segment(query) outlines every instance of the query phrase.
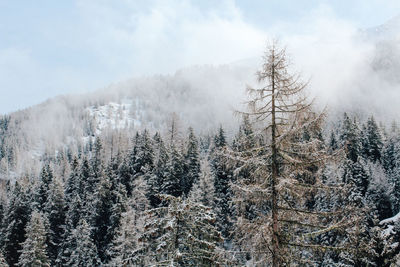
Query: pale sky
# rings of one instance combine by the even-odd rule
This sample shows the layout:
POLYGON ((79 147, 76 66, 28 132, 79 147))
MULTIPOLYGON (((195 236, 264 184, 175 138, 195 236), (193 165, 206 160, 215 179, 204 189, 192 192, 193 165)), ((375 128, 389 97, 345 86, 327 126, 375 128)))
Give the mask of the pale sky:
POLYGON ((222 64, 253 57, 259 57, 269 36, 278 36, 285 40, 297 40, 304 37, 318 41, 335 31, 363 29, 379 25, 400 14, 400 0, 303 0, 228 0, 224 1, 214 0, 181 1, 175 0, 56 0, 0 0, 0 113, 6 113, 36 104, 56 95, 89 91, 129 78, 142 75, 173 73, 180 68, 196 64, 222 64))

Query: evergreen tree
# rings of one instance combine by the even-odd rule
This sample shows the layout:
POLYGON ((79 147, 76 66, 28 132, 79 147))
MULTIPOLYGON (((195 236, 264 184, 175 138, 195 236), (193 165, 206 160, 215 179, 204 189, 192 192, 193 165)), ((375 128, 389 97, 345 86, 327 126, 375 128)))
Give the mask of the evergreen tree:
POLYGON ((53 178, 53 173, 49 165, 47 164, 42 168, 37 186, 37 187, 34 191, 34 198, 33 209, 37 209, 41 211, 43 211, 48 196, 49 186, 53 178))
POLYGON ((56 260, 57 264, 64 266, 68 264, 71 255, 74 250, 76 245, 74 239, 71 238, 75 229, 76 229, 80 220, 85 218, 83 213, 82 215, 83 205, 82 201, 79 196, 80 195, 75 195, 73 199, 68 203, 69 208, 68 208, 65 221, 65 229, 63 235, 63 240, 58 256, 56 260))
POLYGON ((74 158, 71 164, 71 172, 65 184, 65 187, 64 194, 66 202, 71 202, 75 195, 80 195, 80 185, 81 187, 80 180, 80 172, 78 158, 74 157, 74 158))
POLYGON ((331 131, 331 133, 329 141, 329 147, 331 150, 332 151, 336 150, 337 148, 338 150, 338 144, 334 131, 331 131))
POLYGON ((6 210, 3 223, 4 227, 1 234, 3 253, 5 258, 7 262, 10 266, 16 266, 21 252, 22 247, 21 244, 25 241, 26 230, 25 228, 29 220, 30 212, 30 205, 28 196, 22 188, 18 182, 16 182, 12 191, 8 206, 6 210))
POLYGON ((173 143, 170 148, 170 154, 169 159, 167 165, 167 172, 165 180, 164 179, 161 189, 161 193, 171 195, 177 197, 181 196, 183 192, 181 185, 184 173, 184 164, 183 157, 179 150, 178 150, 173 143))
POLYGON ((160 205, 161 201, 157 195, 161 193, 164 181, 167 179, 168 173, 167 165, 169 161, 169 157, 168 152, 161 137, 159 133, 154 136, 155 150, 155 165, 150 178, 148 182, 148 198, 152 207, 156 207, 160 205))
POLYGON ((101 139, 97 136, 94 143, 94 149, 93 154, 91 160, 91 165, 92 173, 93 177, 91 178, 96 179, 96 177, 98 182, 101 176, 102 176, 102 172, 104 167, 103 164, 104 160, 103 145, 101 139))
POLYGON ((144 130, 140 136, 137 132, 135 139, 135 144, 133 149, 130 155, 130 165, 132 168, 134 177, 142 175, 153 168, 154 164, 154 153, 151 139, 147 130, 144 130))
POLYGON ((355 119, 353 122, 345 112, 344 114, 344 119, 342 123, 341 131, 339 136, 340 142, 345 148, 347 158, 355 162, 357 161, 359 156, 360 156, 361 144, 360 133, 358 125, 355 119))
POLYGON ((185 168, 185 174, 181 182, 181 187, 185 196, 187 196, 192 188, 194 182, 197 182, 199 178, 200 169, 199 154, 198 141, 194 133, 193 128, 189 128, 189 134, 186 152, 185 157, 186 161, 185 168))
POLYGON ((151 256, 147 256, 145 250, 144 252, 145 246, 141 238, 144 232, 144 227, 146 218, 144 215, 149 205, 146 195, 147 188, 146 183, 142 178, 138 178, 135 182, 132 197, 128 201, 126 210, 121 217, 121 223, 114 237, 113 245, 110 253, 112 258, 110 265, 113 266, 146 266, 147 258, 151 258, 151 256))
POLYGON ((400 212, 400 166, 399 161, 395 161, 397 166, 389 173, 389 182, 391 186, 390 198, 391 200, 393 212, 394 213, 396 214, 400 212))
POLYGON ((72 234, 69 238, 71 244, 73 244, 73 249, 70 257, 68 261, 68 266, 101 266, 101 262, 98 256, 96 247, 91 237, 91 230, 89 225, 84 218, 79 221, 77 228, 73 230, 72 234))
POLYGON ((214 144, 216 148, 222 148, 226 146, 227 144, 224 130, 222 126, 222 124, 219 128, 218 133, 214 138, 214 144))
POLYGON ((239 128, 239 131, 235 138, 233 142, 233 148, 238 151, 247 151, 255 147, 256 145, 256 138, 250 122, 249 116, 245 114, 243 117, 243 121, 239 128))
POLYGON ((398 151, 399 145, 398 146, 399 142, 397 137, 392 137, 387 140, 387 141, 383 147, 382 152, 382 165, 387 173, 389 173, 395 168, 396 164, 396 156, 398 151))
POLYGON ((367 121, 365 128, 364 126, 362 144, 363 146, 362 151, 366 158, 369 159, 374 162, 379 161, 380 161, 382 152, 382 148, 383 144, 382 137, 379 129, 373 117, 370 117, 367 121))
POLYGON ((200 177, 197 183, 195 183, 192 190, 190 194, 190 198, 192 201, 196 201, 207 207, 213 207, 214 203, 214 179, 209 161, 206 159, 202 159, 200 162, 200 177))
POLYGON ((382 159, 382 164, 386 172, 389 182, 391 188, 390 197, 392 205, 392 210, 396 215, 400 211, 400 162, 400 143, 398 137, 391 137, 387 142, 384 147, 382 159))
POLYGON ((48 257, 47 246, 46 242, 47 234, 44 223, 43 214, 36 211, 33 211, 31 218, 28 224, 27 224, 25 232, 27 233, 26 239, 22 244, 22 252, 19 258, 18 265, 25 267, 35 267, 50 266, 50 261, 48 257))
POLYGON ((112 223, 111 221, 113 213, 114 203, 113 194, 111 190, 112 185, 108 175, 102 177, 97 188, 94 199, 93 208, 94 209, 93 216, 90 221, 91 221, 93 237, 94 244, 96 245, 99 256, 101 261, 105 264, 109 259, 107 253, 107 249, 111 242, 113 238, 113 232, 111 231, 112 223))
POLYGON ((214 148, 212 152, 211 161, 211 169, 214 175, 214 209, 217 216, 217 220, 216 224, 218 229, 222 234, 224 238, 229 239, 232 223, 230 219, 233 214, 233 211, 230 205, 232 192, 231 192, 229 183, 231 182, 232 178, 232 172, 229 168, 224 155, 224 149, 226 149, 226 140, 223 128, 221 126, 218 133, 214 139, 214 148))
POLYGON ((63 240, 65 227, 66 213, 67 209, 64 197, 62 182, 58 178, 54 178, 51 183, 49 187, 49 193, 44 209, 49 225, 49 236, 48 255, 53 265, 58 257, 60 247, 61 247, 63 240))
POLYGON ((220 234, 214 226, 215 217, 210 208, 207 208, 200 204, 191 202, 189 199, 184 200, 168 195, 163 195, 164 200, 169 202, 168 207, 154 209, 149 211, 149 217, 146 222, 143 238, 149 244, 153 245, 145 249, 147 256, 152 255, 147 265, 184 266, 218 266, 221 264, 218 249, 219 244, 222 240, 220 234))

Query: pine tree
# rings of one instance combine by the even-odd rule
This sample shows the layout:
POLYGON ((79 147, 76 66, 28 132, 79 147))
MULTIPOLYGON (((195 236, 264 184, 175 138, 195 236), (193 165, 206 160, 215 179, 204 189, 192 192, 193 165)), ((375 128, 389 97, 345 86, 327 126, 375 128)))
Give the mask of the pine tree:
POLYGON ((224 131, 222 127, 220 127, 219 131, 214 138, 214 148, 212 152, 211 159, 211 164, 212 170, 214 177, 214 210, 217 216, 217 220, 216 224, 218 229, 222 234, 225 239, 229 239, 231 229, 232 225, 230 219, 233 213, 233 211, 230 205, 231 199, 231 192, 229 183, 232 181, 232 172, 228 166, 224 153, 227 144, 224 131))
POLYGON ((35 266, 39 267, 46 266, 50 266, 50 261, 48 257, 47 246, 46 242, 47 234, 44 223, 43 214, 33 210, 29 223, 27 224, 25 232, 27 233, 26 240, 22 244, 22 252, 18 262, 18 266, 29 267, 35 266))
POLYGON ((397 145, 399 142, 396 137, 392 137, 387 140, 387 141, 383 147, 382 156, 382 165, 388 174, 395 168, 396 164, 396 157, 397 151, 396 151, 399 146, 397 145))
POLYGON ((115 234, 111 231, 112 224, 111 219, 113 214, 114 202, 113 195, 111 189, 112 185, 108 175, 104 175, 101 179, 99 183, 94 197, 93 208, 94 209, 93 216, 90 220, 93 229, 92 231, 93 235, 92 235, 95 246, 96 245, 99 256, 101 261, 105 264, 109 259, 107 253, 107 247, 111 244, 113 237, 112 235, 115 234))
POLYGON ((337 149, 338 149, 338 145, 336 137, 334 132, 332 130, 331 133, 329 142, 329 146, 332 152, 333 151, 337 149))
POLYGON ((202 159, 200 162, 200 177, 197 183, 195 183, 192 190, 190 194, 190 198, 192 201, 196 201, 207 207, 213 207, 214 201, 214 179, 209 161, 206 159, 202 159))
POLYGON ((53 265, 58 257, 60 247, 61 247, 63 240, 65 227, 66 213, 67 209, 64 197, 63 187, 62 183, 59 178, 54 178, 51 183, 49 187, 49 193, 44 209, 49 225, 49 236, 48 255, 53 265))
POLYGON ((348 158, 354 162, 356 162, 357 161, 361 151, 361 144, 360 131, 357 122, 351 120, 347 113, 344 113, 344 118, 339 138, 341 143, 345 148, 346 153, 347 157, 348 158))
POLYGON ((101 262, 98 256, 96 247, 91 237, 91 230, 89 225, 84 218, 79 221, 77 228, 73 230, 72 234, 69 238, 71 244, 73 244, 73 249, 70 257, 68 261, 68 266, 100 266, 101 262))
POLYGON ((149 136, 149 132, 145 129, 141 135, 137 134, 135 138, 135 144, 133 149, 130 155, 130 165, 132 168, 134 177, 142 175, 153 168, 154 164, 154 153, 153 149, 152 142, 149 136))
POLYGON ((43 211, 48 196, 49 186, 53 178, 53 173, 49 165, 47 164, 42 168, 39 179, 37 184, 37 188, 34 191, 34 198, 33 209, 37 209, 41 211, 43 211))
POLYGON ((144 226, 144 220, 140 216, 135 209, 128 208, 127 212, 123 214, 121 222, 121 226, 117 232, 116 237, 113 243, 112 254, 112 259, 110 263, 111 266, 143 266, 144 258, 143 256, 139 256, 142 251, 141 243, 139 242, 139 238, 142 233, 144 226))
POLYGON ((161 200, 156 196, 161 193, 164 181, 167 179, 168 173, 167 165, 169 161, 169 157, 168 152, 161 137, 159 133, 154 136, 155 150, 155 165, 150 178, 148 182, 148 190, 147 195, 149 200, 152 207, 157 207, 161 204, 161 200))
POLYGON ((146 255, 144 249, 145 247, 141 239, 144 231, 145 219, 144 213, 147 209, 149 204, 146 195, 146 183, 142 178, 138 178, 135 182, 132 197, 128 201, 126 211, 122 214, 120 227, 118 229, 114 238, 110 255, 112 259, 110 263, 111 266, 145 266, 146 259, 151 257, 146 255))
POLYGON ((233 148, 238 151, 247 151, 251 149, 256 147, 256 143, 257 143, 255 135, 248 115, 245 114, 243 117, 243 121, 239 128, 239 131, 233 142, 233 148))
POLYGON ((92 178, 97 180, 98 181, 99 181, 99 177, 101 177, 104 166, 103 167, 104 157, 102 140, 98 137, 96 137, 94 144, 94 149, 90 164, 92 169, 93 174, 92 178))
POLYGON ((185 174, 182 180, 181 185, 184 195, 187 196, 192 188, 194 182, 197 182, 199 178, 200 169, 199 154, 198 141, 194 133, 193 128, 189 128, 189 135, 188 140, 185 157, 186 161, 185 168, 185 174))
POLYGON ((374 162, 379 161, 380 161, 382 152, 382 148, 383 144, 382 137, 379 129, 373 117, 370 117, 367 121, 367 123, 363 131, 363 143, 362 141, 363 149, 362 148, 364 156, 374 162))
POLYGON ((147 265, 184 266, 219 266, 221 263, 218 248, 222 240, 220 234, 214 226, 215 221, 215 217, 211 209, 200 204, 191 202, 189 199, 184 200, 168 195, 163 195, 164 200, 170 204, 166 207, 149 210, 149 218, 146 220, 145 231, 142 239, 153 246, 148 247, 144 250, 147 256, 151 256, 147 265))
POLYGON ((71 172, 65 184, 65 188, 64 193, 66 202, 70 202, 74 198, 76 194, 80 194, 80 189, 79 187, 81 186, 80 181, 80 172, 78 159, 75 156, 71 164, 71 172))
POLYGON ((64 266, 68 264, 70 257, 76 246, 75 241, 72 237, 74 231, 77 227, 80 220, 86 217, 82 213, 84 204, 83 204, 81 199, 80 199, 79 195, 75 195, 73 199, 68 203, 69 208, 68 208, 65 221, 65 228, 63 236, 63 241, 56 262, 61 265, 64 266))
POLYGON ((169 159, 167 165, 167 173, 162 185, 161 189, 161 193, 171 195, 177 197, 181 196, 183 192, 181 185, 184 173, 184 165, 183 156, 179 151, 173 143, 170 148, 170 154, 169 159))
POLYGON ((26 233, 25 228, 29 220, 30 213, 31 213, 29 200, 28 196, 18 182, 16 182, 12 191, 8 206, 6 210, 3 223, 4 227, 1 236, 3 252, 5 258, 7 262, 10 266, 16 266, 21 252, 22 246, 20 245, 24 242, 26 233))
POLYGON ((391 189, 390 196, 392 205, 392 209, 395 215, 400 211, 400 166, 399 162, 400 158, 400 143, 398 137, 391 137, 387 142, 383 150, 382 163, 387 175, 391 189))

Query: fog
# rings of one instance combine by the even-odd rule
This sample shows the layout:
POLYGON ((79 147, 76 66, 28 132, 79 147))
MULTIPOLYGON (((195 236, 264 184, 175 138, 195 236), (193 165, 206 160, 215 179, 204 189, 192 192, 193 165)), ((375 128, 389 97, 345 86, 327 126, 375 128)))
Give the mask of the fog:
MULTIPOLYGON (((197 133, 203 135, 212 133, 221 124, 231 137, 237 129, 240 118, 234 117, 233 111, 244 109, 246 85, 259 86, 255 81, 255 73, 261 66, 263 51, 269 39, 278 38, 291 59, 291 71, 300 73, 305 81, 309 80, 309 95, 316 98, 317 108, 327 107, 331 117, 341 116, 343 112, 351 112, 362 118, 372 115, 386 124, 398 119, 400 92, 400 48, 399 44, 400 18, 396 17, 382 25, 367 29, 361 29, 349 21, 340 18, 328 7, 322 5, 294 23, 277 23, 262 29, 246 22, 234 2, 228 1, 224 12, 201 12, 188 2, 182 3, 174 2, 177 8, 173 9, 161 2, 144 14, 134 17, 136 27, 124 28, 116 13, 106 5, 102 8, 90 2, 82 2, 82 11, 95 13, 87 17, 93 18, 99 15, 106 17, 104 21, 93 20, 92 28, 96 42, 93 47, 109 66, 115 66, 115 72, 121 71, 120 75, 102 77, 101 71, 97 75, 102 82, 119 76, 108 86, 82 94, 60 96, 33 107, 11 114, 11 122, 3 145, 16 148, 12 152, 18 155, 18 173, 27 166, 26 162, 39 159, 44 152, 51 154, 68 144, 78 146, 85 143, 90 136, 115 130, 111 124, 100 129, 101 120, 91 115, 101 109, 107 111, 105 115, 108 122, 119 120, 124 108, 120 103, 129 103, 131 119, 137 123, 124 129, 127 136, 133 135, 135 131, 146 128, 152 131, 164 131, 173 116, 178 117, 184 133, 189 126, 193 126, 197 133), (116 103, 118 110, 110 109, 110 102, 116 103), (102 41, 111 49, 103 52, 102 41), (182 13, 186 15, 178 20, 176 15, 182 13), (117 58, 112 52, 121 49, 117 58), (105 29, 106 35, 99 34, 105 29), (117 24, 109 22, 117 19, 117 24), (126 63, 118 67, 122 61, 126 63)), ((27 81, 21 81, 12 86, 22 86, 26 83, 40 82, 40 78, 32 74, 27 81)), ((55 78, 50 71, 47 75, 50 85, 55 78)), ((75 72, 69 72, 71 79, 77 78, 78 67, 75 72)), ((0 69, 10 65, 2 64, 0 53, 0 69)), ((13 72, 7 69, 3 78, 13 72)), ((9 163, 0 163, 5 167, 9 163)))

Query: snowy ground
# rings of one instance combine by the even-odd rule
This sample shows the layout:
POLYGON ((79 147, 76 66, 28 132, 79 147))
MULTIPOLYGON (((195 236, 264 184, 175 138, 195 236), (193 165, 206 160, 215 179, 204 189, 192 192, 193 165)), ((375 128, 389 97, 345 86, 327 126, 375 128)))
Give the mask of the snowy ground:
MULTIPOLYGON (((96 130, 96 134, 100 134, 102 130, 107 128, 114 129, 123 129, 137 127, 141 127, 141 122, 139 119, 140 115, 140 111, 136 110, 133 110, 133 100, 128 99, 124 99, 119 103, 111 102, 105 105, 97 107, 93 106, 86 109, 90 116, 95 120, 96 124, 95 126, 96 130)), ((136 107, 138 107, 136 102, 136 107)))

